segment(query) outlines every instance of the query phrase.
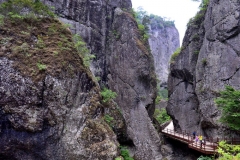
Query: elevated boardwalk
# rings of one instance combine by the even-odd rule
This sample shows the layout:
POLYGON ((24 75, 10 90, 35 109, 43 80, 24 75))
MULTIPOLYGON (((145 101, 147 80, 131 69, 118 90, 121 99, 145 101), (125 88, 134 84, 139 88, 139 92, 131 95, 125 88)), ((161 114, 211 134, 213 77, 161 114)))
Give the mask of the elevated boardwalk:
POLYGON ((213 154, 217 153, 218 142, 222 140, 224 140, 228 142, 228 143, 235 144, 240 144, 240 139, 232 139, 234 138, 228 139, 230 138, 226 139, 227 138, 219 139, 220 138, 215 139, 209 138, 211 139, 205 139, 205 143, 201 145, 199 141, 197 142, 194 141, 192 134, 185 132, 177 133, 174 129, 172 121, 169 125, 162 130, 161 129, 161 133, 167 136, 168 137, 182 142, 188 144, 188 147, 198 151, 205 154, 213 154))

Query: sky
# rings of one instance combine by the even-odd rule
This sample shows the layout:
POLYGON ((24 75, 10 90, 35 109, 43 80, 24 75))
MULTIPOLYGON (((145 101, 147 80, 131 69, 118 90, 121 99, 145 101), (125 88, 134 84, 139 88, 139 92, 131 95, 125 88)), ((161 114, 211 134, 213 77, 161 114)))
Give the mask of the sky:
POLYGON ((132 0, 132 5, 134 9, 136 9, 140 6, 150 14, 154 14, 159 16, 168 18, 175 21, 175 25, 179 32, 180 38, 180 46, 185 33, 187 24, 190 18, 194 17, 197 12, 199 9, 200 2, 194 2, 191 0, 132 0))

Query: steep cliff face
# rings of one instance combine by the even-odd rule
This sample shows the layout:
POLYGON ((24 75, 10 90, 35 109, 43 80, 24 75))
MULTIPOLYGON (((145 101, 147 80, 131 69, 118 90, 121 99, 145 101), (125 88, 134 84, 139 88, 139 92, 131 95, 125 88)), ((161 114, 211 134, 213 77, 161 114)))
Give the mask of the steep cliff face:
POLYGON ((147 48, 141 40, 141 37, 137 30, 137 24, 130 13, 122 11, 119 7, 114 12, 113 22, 111 28, 112 32, 109 36, 109 40, 108 41, 110 45, 107 48, 107 61, 109 73, 108 76, 108 83, 111 88, 118 93, 116 101, 123 111, 123 115, 126 121, 128 134, 136 148, 134 159, 161 159, 160 148, 160 140, 154 128, 150 119, 154 111, 154 99, 156 95, 155 89, 156 87, 156 80, 154 70, 152 55, 149 53, 147 48))
MULTIPOLYGON (((121 110, 127 126, 127 137, 133 144, 135 151, 134 155, 136 159, 161 159, 160 147, 160 139, 152 124, 150 119, 154 110, 154 100, 156 96, 156 82, 152 55, 149 53, 138 32, 137 25, 131 14, 131 0, 106 1, 76 0, 62 0, 58 1, 54 0, 41 0, 46 4, 54 7, 62 22, 72 24, 71 29, 73 33, 77 33, 81 35, 86 43, 91 53, 95 55, 96 57, 91 66, 91 70, 96 77, 100 77, 100 86, 105 85, 118 94, 116 101, 121 110)), ((56 125, 57 131, 50 127, 45 131, 46 135, 41 132, 29 140, 35 144, 43 140, 36 138, 39 136, 51 140, 43 142, 49 144, 49 148, 43 155, 49 156, 44 159, 50 159, 55 155, 59 154, 59 159, 110 159, 117 155, 117 144, 114 136, 105 124, 94 119, 98 114, 101 107, 96 103, 99 101, 96 84, 84 72, 80 72, 68 79, 65 78, 67 73, 62 73, 60 69, 62 80, 55 80, 54 75, 48 75, 38 78, 42 82, 34 84, 38 89, 34 90, 33 96, 39 92, 43 95, 53 95, 44 100, 44 104, 48 104, 52 107, 54 102, 63 109, 59 112, 52 109, 52 114, 61 117, 63 125, 61 126, 56 125), (72 107, 67 107, 65 103, 71 103, 72 107), (51 136, 52 132, 56 132, 56 136, 51 136), (106 152, 111 150, 111 154, 106 152), (56 90, 56 93, 50 93, 56 90), (91 134, 97 134, 96 137, 91 134), (62 143, 53 143, 59 141, 62 143), (48 78, 43 80, 40 78, 48 78), (67 99, 71 96, 71 100, 67 99), (60 93, 63 94, 60 98, 60 93)), ((35 113, 45 117, 43 113, 47 113, 48 107, 44 105, 44 111, 35 113)), ((14 109, 5 108, 3 114, 9 113, 6 111, 16 112, 14 109)), ((41 120, 39 126, 44 126, 46 117, 41 120)), ((22 104, 35 104, 33 97, 32 100, 22 104)), ((11 129, 11 137, 18 134, 11 129)), ((9 92, 5 88, 4 95, 8 96, 9 92)), ((26 81, 22 76, 20 81, 26 81)), ((15 122, 18 123, 23 122, 20 120, 15 122)), ((3 137, 7 137, 8 131, 3 137)), ((19 156, 22 153, 15 153, 19 156)), ((21 112, 25 112, 24 107, 21 112)), ((29 123, 33 123, 30 118, 29 123)), ((23 137, 28 137, 28 135, 23 135, 23 137)), ((26 116, 33 114, 28 113, 26 116)), ((7 138, 4 140, 8 143, 7 138)), ((69 68, 73 68, 70 64, 69 68)), ((7 100, 6 105, 9 103, 7 100)), ((12 123, 16 121, 12 120, 12 123)))
POLYGON ((99 88, 93 80, 90 71, 85 68, 81 58, 77 52, 71 39, 71 34, 58 20, 54 20, 50 18, 43 18, 37 19, 26 18, 21 20, 13 20, 5 19, 0 30, 0 134, 0 159, 27 159, 31 160, 40 159, 57 159, 61 160, 66 159, 112 159, 118 155, 118 143, 115 135, 108 125, 101 118, 101 107, 100 101, 99 88))
POLYGON ((152 56, 147 49, 141 40, 140 34, 137 31, 137 25, 131 14, 131 0, 107 1, 54 1, 54 2, 45 0, 44 2, 49 5, 54 6, 56 11, 60 15, 63 22, 72 24, 72 31, 81 35, 84 39, 92 53, 97 57, 93 62, 91 69, 95 76, 100 77, 100 86, 107 86, 118 94, 116 100, 117 104, 121 109, 126 122, 128 138, 132 140, 136 150, 135 155, 135 159, 157 159, 161 158, 160 149, 159 151, 160 140, 150 120, 149 115, 152 116, 154 109, 154 99, 156 95, 156 83, 152 56))
POLYGON ((224 0, 210 0, 206 13, 202 11, 192 20, 184 38, 182 51, 171 66, 171 72, 168 83, 170 91, 169 103, 167 108, 168 112, 172 117, 175 125, 178 129, 190 131, 197 130, 207 136, 213 137, 233 134, 235 133, 227 129, 218 122, 221 114, 214 103, 214 99, 219 95, 219 91, 224 89, 224 85, 231 85, 236 89, 240 89, 239 80, 240 76, 239 67, 240 62, 238 41, 240 37, 239 32, 239 10, 240 2, 235 0, 226 1, 224 0))
POLYGON ((162 29, 151 29, 150 27, 149 36, 150 34, 149 40, 150 48, 154 58, 154 62, 155 70, 157 77, 161 82, 162 83, 167 83, 168 76, 169 72, 169 63, 171 55, 172 55, 177 48, 179 48, 180 44, 179 39, 179 34, 176 28, 172 26, 171 27, 167 27, 162 29))

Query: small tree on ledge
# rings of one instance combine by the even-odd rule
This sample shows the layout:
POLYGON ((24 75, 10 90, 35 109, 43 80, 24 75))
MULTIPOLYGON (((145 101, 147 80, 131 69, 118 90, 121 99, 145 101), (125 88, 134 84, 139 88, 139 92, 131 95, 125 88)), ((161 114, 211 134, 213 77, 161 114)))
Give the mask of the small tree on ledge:
POLYGON ((222 116, 219 120, 228 126, 232 129, 236 130, 240 130, 240 90, 236 90, 232 87, 230 86, 226 86, 224 91, 221 91, 220 93, 220 97, 214 100, 217 105, 222 111, 222 116))

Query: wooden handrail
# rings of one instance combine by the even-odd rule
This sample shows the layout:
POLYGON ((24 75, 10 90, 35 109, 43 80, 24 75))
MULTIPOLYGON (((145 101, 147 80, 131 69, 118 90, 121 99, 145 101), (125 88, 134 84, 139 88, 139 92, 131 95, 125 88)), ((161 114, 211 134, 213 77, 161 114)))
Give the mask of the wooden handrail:
POLYGON ((240 144, 240 138, 237 139, 232 137, 227 139, 226 137, 222 138, 223 139, 216 137, 218 138, 214 139, 212 137, 204 139, 205 143, 206 144, 200 144, 200 146, 199 147, 198 142, 195 142, 191 134, 187 133, 186 130, 179 132, 177 132, 173 130, 167 128, 160 131, 164 134, 167 134, 168 136, 173 137, 173 138, 188 144, 188 146, 194 149, 204 153, 207 154, 212 154, 216 153, 216 151, 219 141, 221 141, 223 140, 229 143, 234 144, 240 144))

